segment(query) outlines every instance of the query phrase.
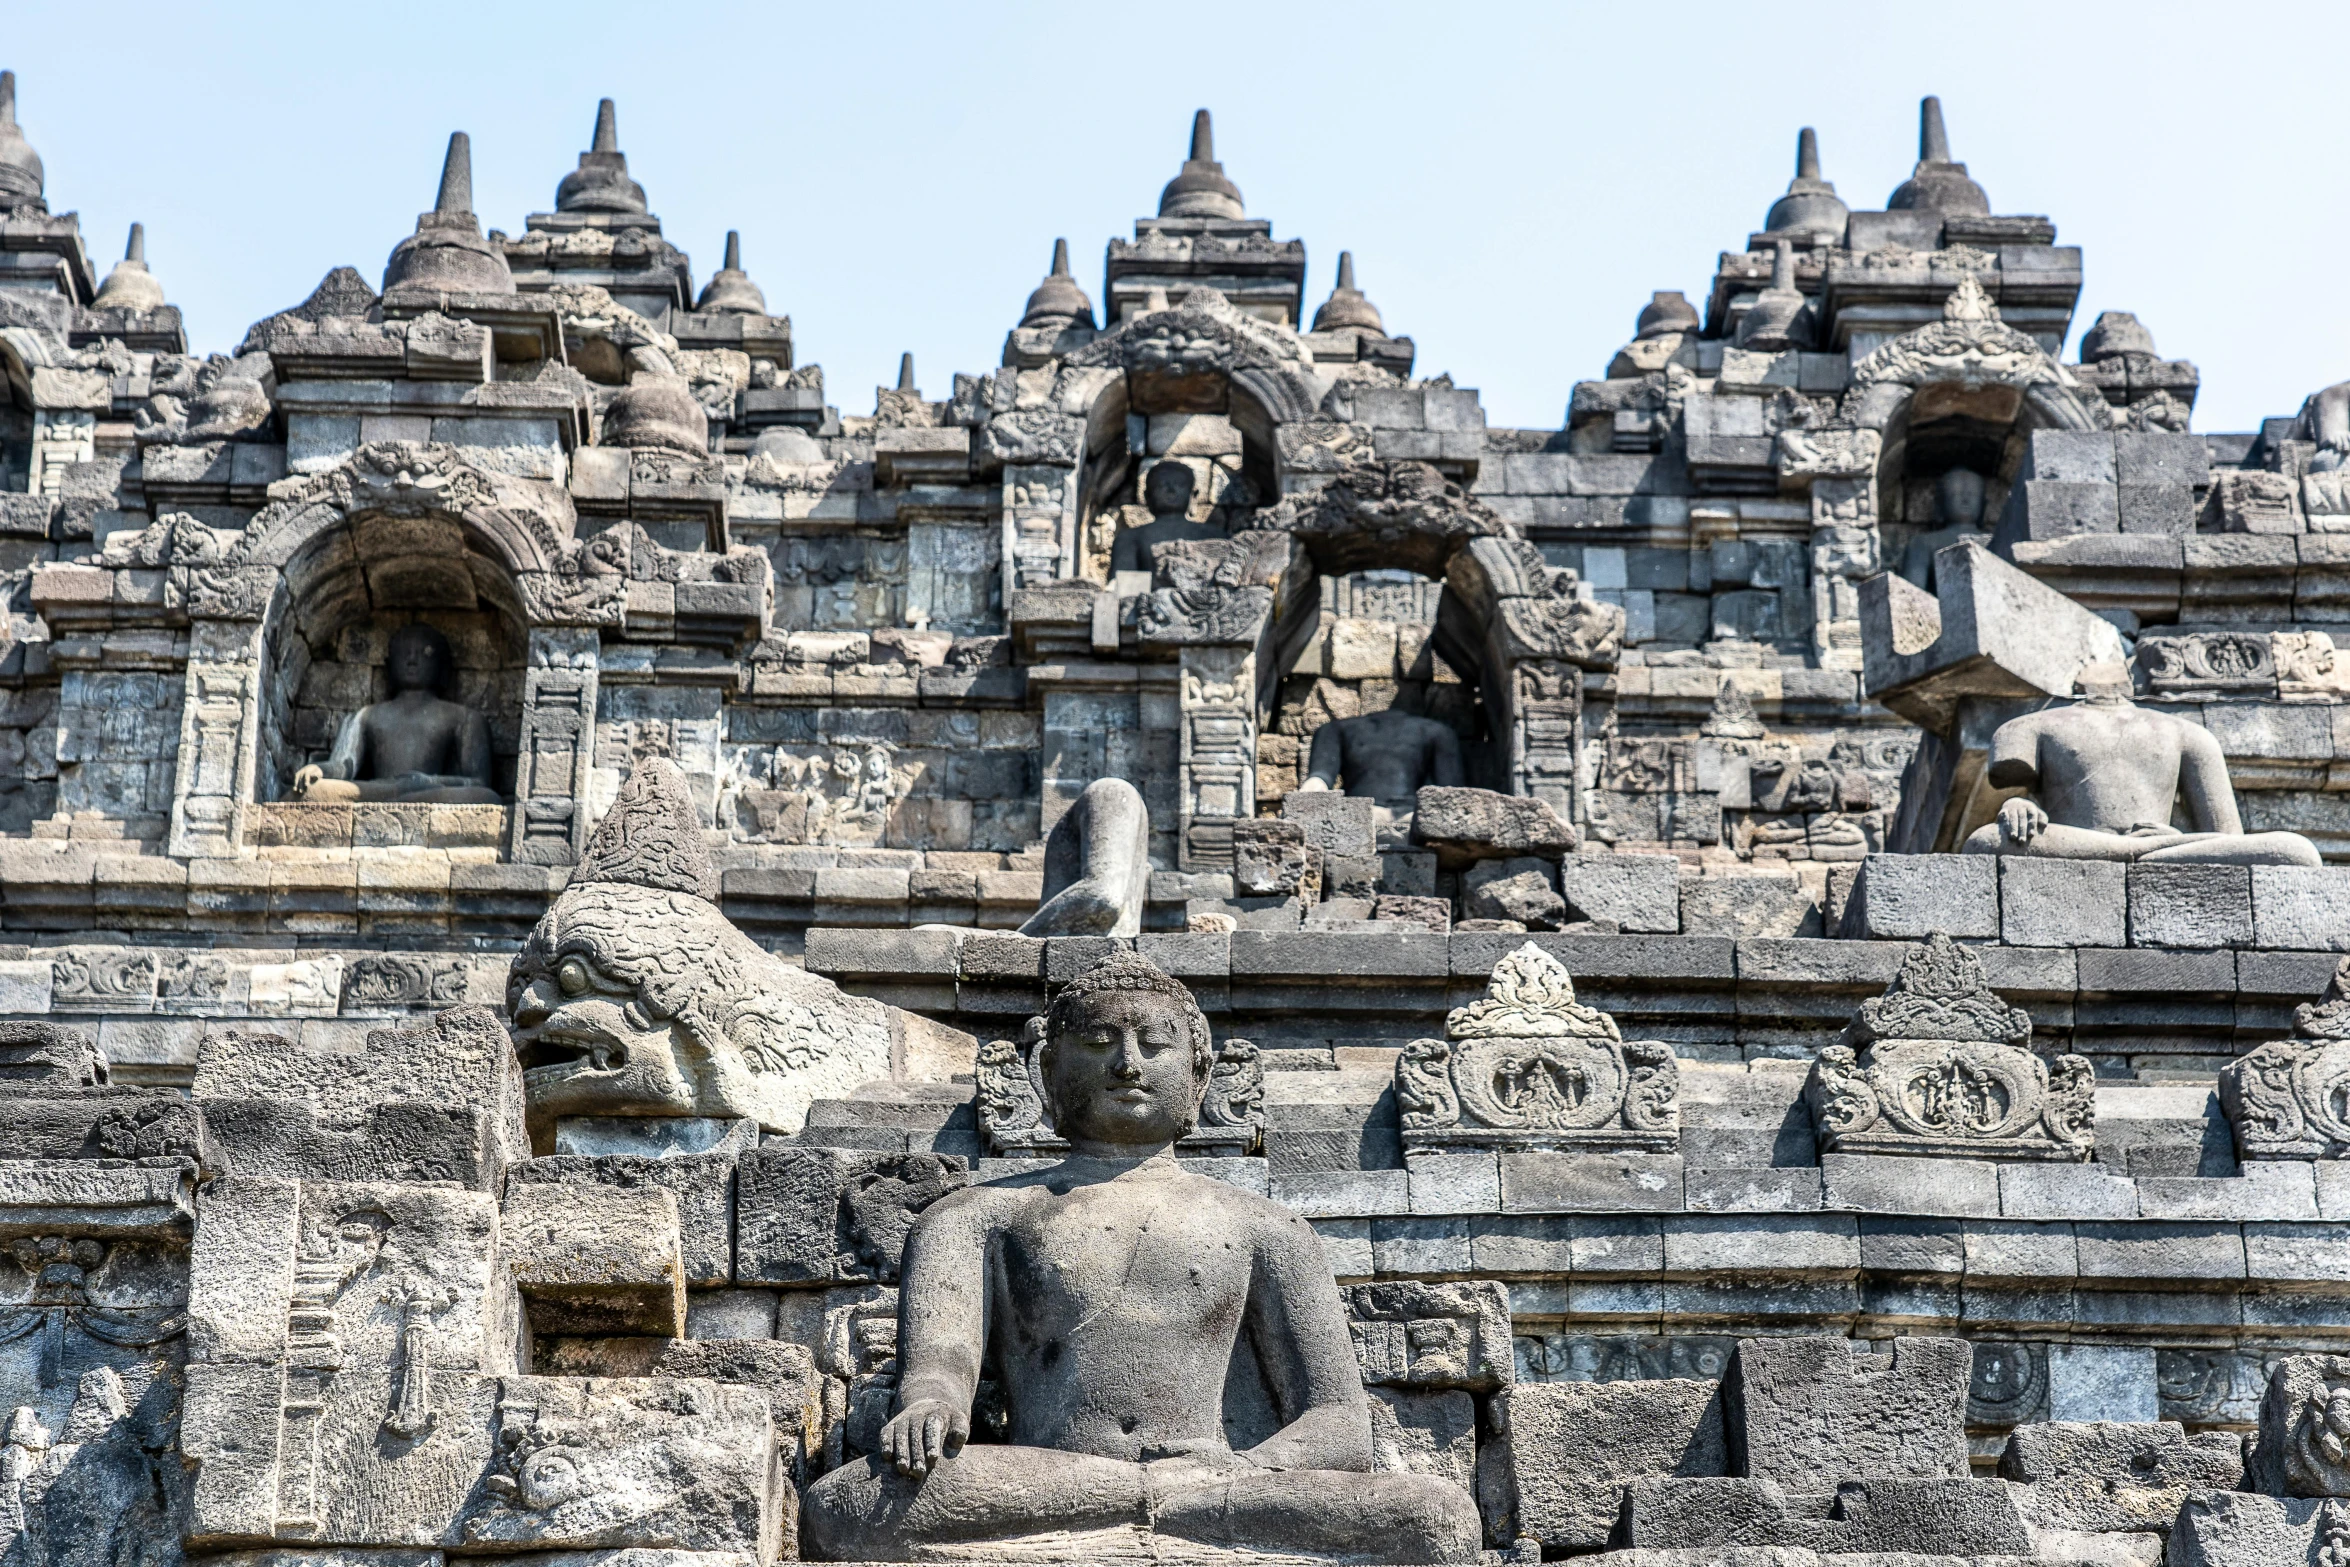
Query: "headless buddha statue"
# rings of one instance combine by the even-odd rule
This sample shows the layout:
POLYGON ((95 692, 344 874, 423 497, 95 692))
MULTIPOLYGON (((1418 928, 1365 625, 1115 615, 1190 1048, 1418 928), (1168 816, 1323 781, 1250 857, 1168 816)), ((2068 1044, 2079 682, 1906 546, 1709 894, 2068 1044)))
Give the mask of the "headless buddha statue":
POLYGON ((802 1540, 815 1555, 840 1561, 976 1558, 1028 1536, 1050 1536, 1076 1560, 1194 1546, 1387 1563, 1474 1562, 1481 1530, 1473 1501, 1457 1484, 1420 1474, 1374 1473, 1367 1403, 1340 1298, 1316 1233, 1294 1213, 1233 1186, 1185 1171, 1173 1144, 1193 1127, 1214 1060, 1207 1023, 1183 986, 1137 955, 1119 954, 1072 982, 1052 1002, 1041 1068, 1054 1125, 1073 1147, 1062 1164, 954 1192, 925 1211, 908 1237, 901 1276, 897 1410, 881 1433, 881 1452, 831 1471, 806 1493, 802 1540), (1243 1333, 1287 1424, 1244 1451, 1228 1446, 1223 1407, 1227 1377, 1243 1333), (969 1444, 972 1399, 983 1372, 992 1373, 1009 1403, 1008 1444, 969 1444))
POLYGON ((2002 804, 1997 819, 1968 836, 1963 852, 2141 862, 2319 865, 2321 856, 2307 838, 2288 832, 2244 833, 2221 747, 2203 726, 2133 703, 2127 671, 2110 663, 2084 669, 2075 684, 2083 699, 2075 705, 2027 714, 2002 724, 1992 736, 1987 779, 1994 788, 2030 790, 2002 804), (2183 796, 2195 831, 2172 826, 2173 806, 2183 796))
POLYGON ((388 650, 387 675, 393 694, 388 700, 368 705, 344 721, 327 761, 299 768, 292 781, 292 797, 307 802, 500 803, 501 796, 490 786, 491 758, 488 724, 479 712, 438 695, 453 663, 448 643, 436 628, 414 623, 393 633, 388 650))

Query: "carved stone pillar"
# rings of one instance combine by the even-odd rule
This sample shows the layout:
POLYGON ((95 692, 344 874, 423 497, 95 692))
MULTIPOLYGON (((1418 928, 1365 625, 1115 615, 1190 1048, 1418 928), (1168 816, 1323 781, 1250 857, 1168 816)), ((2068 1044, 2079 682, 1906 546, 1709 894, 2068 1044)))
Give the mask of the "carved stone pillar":
POLYGON ((513 863, 568 865, 575 863, 588 829, 585 800, 593 753, 598 686, 599 632, 585 628, 534 627, 530 633, 509 856, 513 863))
POLYGON ((192 626, 171 817, 169 851, 173 856, 217 858, 237 855, 242 842, 245 810, 254 797, 261 713, 263 627, 258 621, 197 619, 192 626))
POLYGON ((1186 871, 1230 868, 1232 861, 1232 822, 1255 816, 1258 725, 1256 712, 1257 654, 1254 645, 1194 645, 1180 648, 1180 861, 1186 871))
POLYGON ((1581 752, 1582 669, 1562 660, 1522 659, 1512 667, 1511 770, 1510 793, 1543 800, 1565 820, 1576 821, 1577 759, 1581 752))
POLYGON ((1814 648, 1820 667, 1858 671, 1862 665, 1858 582, 1881 569, 1874 479, 1865 477, 1820 478, 1810 487, 1813 522, 1810 550, 1814 648))

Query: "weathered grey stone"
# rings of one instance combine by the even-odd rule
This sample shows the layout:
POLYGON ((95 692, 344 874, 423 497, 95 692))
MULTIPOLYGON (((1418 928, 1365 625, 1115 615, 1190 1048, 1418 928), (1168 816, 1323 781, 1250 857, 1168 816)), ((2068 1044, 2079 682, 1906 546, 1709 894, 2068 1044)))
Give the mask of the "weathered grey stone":
POLYGON ((1319 874, 1318 856, 1300 822, 1253 820, 1236 823, 1233 829, 1234 861, 1234 885, 1240 894, 1255 897, 1294 896, 1319 874))
POLYGON ((1373 799, 1326 790, 1300 789, 1282 798, 1282 820, 1298 823, 1306 829, 1308 843, 1321 850, 1326 864, 1335 859, 1357 861, 1374 859, 1377 854, 1373 799))
POLYGON ((1138 934, 1149 875, 1149 817, 1141 793, 1123 779, 1106 778, 1090 783, 1047 835, 1043 900, 1036 912, 1021 926, 1020 934, 1033 937, 1089 935, 1128 937, 1138 934))
POLYGON ((2122 946, 2129 942, 2128 905, 2125 880, 2129 868, 2107 861, 2051 859, 2017 856, 2003 858, 1999 869, 2000 939, 2008 945, 2041 947, 2122 946))
POLYGON ((1947 855, 1874 855, 1864 860, 1844 914, 1844 935, 1859 939, 1917 941, 1936 933, 1955 938, 1997 938, 2001 926, 1997 866, 1992 862, 1947 855))
POLYGON ((1551 1546, 1587 1550, 1607 1545, 1621 1513, 1625 1483, 1655 1477, 1719 1476, 1729 1472, 1719 1383, 1711 1380, 1670 1379, 1653 1381, 1529 1384, 1510 1393, 1508 1464, 1518 1530, 1551 1546))
POLYGON ((1964 1340, 1904 1337, 1893 1340, 1889 1355, 1848 1340, 1819 1338, 1743 1339, 1722 1388, 1733 1467, 1746 1476, 1801 1490, 1827 1490, 1846 1477, 1920 1478, 1968 1474, 1963 1426, 1972 1355, 1964 1340))
POLYGON ((1997 1469, 2001 1478, 2035 1485, 2034 1509, 2044 1525, 2072 1530, 2168 1533, 2182 1505, 2194 1492, 2235 1490, 2244 1479, 2243 1438, 2231 1432, 2204 1432, 2190 1438, 2177 1422, 2130 1423, 2048 1421, 2019 1425, 2009 1436, 1997 1469))
POLYGON ((603 1335, 638 1333, 675 1339, 685 1332, 685 1268, 680 1247, 677 1200, 670 1191, 650 1185, 627 1188, 590 1183, 522 1182, 510 1188, 501 1226, 517 1286, 530 1304, 532 1328, 539 1333, 603 1335))
POLYGON ((838 1148, 771 1145, 742 1156, 738 1166, 734 1277, 741 1284, 805 1285, 868 1280, 895 1282, 908 1230, 924 1208, 968 1182, 967 1164, 961 1157, 919 1153, 866 1152, 838 1148))
POLYGON ((1637 1547, 1717 1547, 1742 1542, 1812 1548, 1831 1558, 1868 1560, 1866 1553, 1913 1553, 1929 1557, 2027 1556, 2034 1551, 2031 1530, 2016 1493, 2004 1482, 1963 1479, 1857 1479, 1835 1489, 1832 1498, 1799 1496, 1766 1479, 1661 1479, 1642 1481, 1629 1487, 1626 1534, 1637 1547))
POLYGON ((2327 1526, 2338 1516, 2330 1502, 2216 1491, 2187 1498, 2177 1516, 2164 1561, 2171 1567, 2259 1567, 2321 1560, 2317 1553, 2327 1541, 2327 1526))
POLYGON ((561 1155, 528 1161, 509 1172, 506 1190, 510 1200, 525 1185, 610 1186, 626 1189, 658 1188, 668 1191, 676 1201, 682 1262, 687 1286, 715 1286, 733 1282, 735 1155, 720 1153, 649 1157, 631 1154, 561 1155))
POLYGON ((1817 900, 1793 877, 1724 877, 1685 878, 1680 884, 1681 908, 1680 931, 1690 935, 1785 937, 1821 935, 1821 914, 1817 900))
POLYGON ((1556 887, 1557 867, 1550 861, 1529 857, 1478 861, 1462 877, 1463 918, 1512 921, 1524 928, 1551 928, 1566 918, 1567 904, 1556 887))
POLYGON ((1575 831, 1541 800, 1464 787, 1428 786, 1416 794, 1412 837, 1435 851, 1441 867, 1458 870, 1477 860, 1526 856, 1555 857, 1575 848, 1575 831))
POLYGON ((1677 932, 1680 918, 1679 861, 1667 855, 1581 853, 1564 858, 1559 865, 1560 886, 1574 918, 1611 924, 1621 932, 1677 932))

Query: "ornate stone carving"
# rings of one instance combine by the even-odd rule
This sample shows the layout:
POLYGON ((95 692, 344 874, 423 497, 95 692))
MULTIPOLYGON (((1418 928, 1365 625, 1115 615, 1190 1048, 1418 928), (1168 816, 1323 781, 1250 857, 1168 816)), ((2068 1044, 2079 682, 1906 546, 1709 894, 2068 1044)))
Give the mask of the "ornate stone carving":
POLYGON ((890 1020, 881 1004, 844 995, 830 982, 783 964, 733 927, 707 898, 715 879, 683 774, 664 758, 642 759, 591 839, 570 882, 511 964, 507 998, 522 1059, 534 1145, 551 1145, 553 1118, 564 1115, 726 1116, 752 1119, 775 1131, 796 1131, 812 1099, 888 1073, 890 1020))
POLYGON ((1561 962, 1530 941, 1496 965, 1485 998, 1449 1013, 1446 1040, 1414 1040, 1398 1061, 1396 1089, 1406 1150, 1494 1147, 1515 1150, 1668 1150, 1678 1146, 1678 1066, 1669 1044, 1622 1041, 1613 1017, 1577 1002, 1571 976, 1561 962))
POLYGON ((60 950, 52 959, 52 1005, 60 1010, 97 1011, 149 1010, 156 992, 159 958, 156 952, 132 947, 79 946, 60 950))
POLYGON ((444 1008, 464 1002, 470 968, 460 959, 433 958, 418 954, 379 953, 358 955, 345 965, 342 1005, 347 1010, 425 1007, 444 1008))
POLYGON ((2251 1478, 2278 1494, 2307 1497, 2350 1497, 2350 1357, 2331 1355, 2293 1355, 2280 1360, 2272 1371, 2260 1413, 2260 1435, 2251 1478))
POLYGON ((1874 429, 1830 427, 1782 429, 1775 436, 1776 463, 1782 476, 1821 478, 1873 478, 1878 463, 1882 438, 1874 429))
POLYGON ((1366 1384, 1490 1393, 1506 1388, 1514 1381, 1514 1358, 1507 1287, 1495 1280, 1454 1283, 1391 1283, 1354 1286, 1346 1291, 1353 1343, 1366 1384))
POLYGON ((2067 1054, 2047 1062, 2030 1050, 2031 1018, 1990 991, 1976 955, 1938 932, 1909 954, 1887 992, 1864 1003, 1838 1043, 1820 1052, 1805 1090, 1824 1151, 2021 1160, 2087 1160, 2094 1152, 2094 1070, 2086 1058, 2067 1054))
POLYGON ((2350 1157, 2350 959, 2344 959, 2320 1000, 2297 1007, 2292 1037, 2264 1043, 2230 1063, 2219 1075, 2219 1095, 2242 1159, 2335 1159, 2350 1157))
MULTIPOLYGON (((981 1130, 992 1152, 1008 1157, 1060 1157, 1068 1152, 1068 1144, 1053 1128, 1046 1107, 1039 1051, 1045 1033, 1045 1018, 1032 1016, 1023 1027, 1019 1042, 1001 1038, 983 1044, 978 1055, 976 1104, 981 1130)), ((1260 1150, 1265 1123, 1263 1069, 1258 1050, 1249 1040, 1233 1038, 1218 1048, 1195 1128, 1178 1142, 1179 1153, 1186 1157, 1251 1156, 1260 1150)))
POLYGON ((2152 690, 2162 693, 2270 690, 2277 686, 2280 673, 2269 633, 2205 633, 2179 636, 2146 636, 2136 646, 2137 667, 2152 690))
POLYGON ((1969 385, 2072 386, 2071 376, 2027 334, 2004 324, 1977 278, 1970 271, 1944 301, 1943 320, 1886 342, 1852 368, 1851 385, 1855 394, 1879 383, 1923 384, 1953 382, 1969 385))

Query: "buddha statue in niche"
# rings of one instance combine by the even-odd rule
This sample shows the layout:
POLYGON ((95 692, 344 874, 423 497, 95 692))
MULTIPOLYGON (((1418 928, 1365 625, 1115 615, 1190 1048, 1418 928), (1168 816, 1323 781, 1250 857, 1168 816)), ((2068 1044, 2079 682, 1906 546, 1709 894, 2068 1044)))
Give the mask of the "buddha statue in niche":
POLYGON ((1992 736, 1986 777, 1994 788, 2030 791, 2002 803, 1996 819, 1968 836, 1962 852, 2119 862, 2319 865, 2321 857, 2307 837, 2284 831, 2245 833, 2220 745, 2200 724, 2134 704, 2127 669, 2108 662, 2089 666, 2077 677, 2078 704, 2022 715, 1999 726, 1992 736), (2183 797, 2195 830, 2183 831, 2171 824, 2174 802, 2183 797))
POLYGON ((1112 546, 1112 571, 1148 571, 1153 567, 1153 551, 1160 544, 1180 541, 1223 538, 1227 533, 1212 522, 1192 522, 1189 513, 1198 482, 1191 468, 1181 460, 1162 460, 1150 469, 1144 480, 1144 502, 1153 519, 1148 523, 1120 531, 1112 546))
POLYGON ((1288 1209, 1180 1166, 1173 1145, 1194 1126, 1214 1061, 1209 1028, 1186 988, 1141 957, 1120 953, 1072 982, 1051 1003, 1041 1065, 1051 1116, 1073 1150, 1058 1166, 960 1190, 926 1209, 909 1234, 901 1273, 898 1400, 877 1454, 832 1470, 807 1491, 802 1541, 817 1556, 839 1560, 951 1560, 1050 1535, 1057 1556, 1133 1555, 1138 1531, 1182 1545, 1367 1562, 1474 1562, 1481 1522, 1469 1495, 1454 1483, 1421 1474, 1374 1473, 1367 1400, 1335 1282, 1313 1229, 1288 1209), (1223 1407, 1227 1376, 1244 1333, 1286 1425, 1244 1451, 1228 1446, 1223 1407), (973 1394, 989 1370, 1009 1401, 1008 1444, 968 1444, 973 1394))
POLYGON ((393 694, 386 701, 370 704, 344 721, 327 761, 302 767, 292 778, 292 797, 308 803, 397 802, 406 803, 497 804, 502 798, 491 785, 490 734, 483 714, 438 694, 454 666, 448 642, 436 628, 418 622, 394 631, 388 647, 387 676, 393 694))
POLYGON ((1984 516, 1988 482, 1982 473, 1966 467, 1952 467, 1935 478, 1935 527, 1914 537, 1904 551, 1900 574, 1921 587, 1932 588, 1934 552, 1965 537, 1981 537, 1987 530, 1984 516))

